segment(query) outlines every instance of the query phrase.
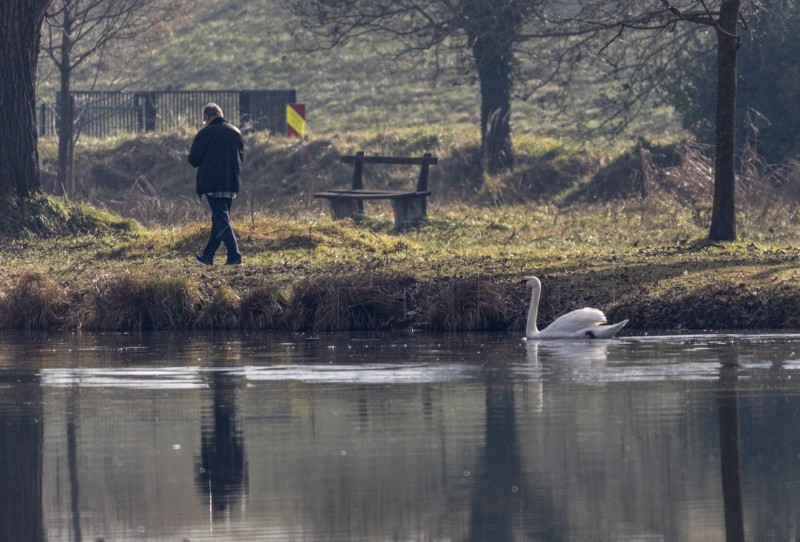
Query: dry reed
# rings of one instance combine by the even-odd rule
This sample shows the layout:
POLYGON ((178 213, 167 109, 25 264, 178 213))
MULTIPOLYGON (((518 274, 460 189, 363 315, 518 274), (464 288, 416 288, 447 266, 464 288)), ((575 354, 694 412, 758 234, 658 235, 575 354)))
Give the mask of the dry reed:
POLYGON ((215 292, 210 302, 204 306, 199 315, 195 324, 195 327, 206 329, 220 329, 227 330, 239 327, 240 315, 240 298, 232 288, 226 285, 222 285, 215 292))
POLYGON ((87 295, 78 326, 89 329, 110 330, 181 329, 190 328, 198 311, 200 295, 195 285, 187 278, 152 278, 126 272, 118 275, 103 275, 96 279, 87 295))
POLYGON ((507 290, 505 286, 483 279, 463 279, 431 284, 425 291, 427 302, 425 322, 426 328, 431 330, 448 331, 499 330, 508 328, 511 323, 507 290))
POLYGON ((286 297, 282 292, 270 286, 262 286, 248 291, 242 296, 240 316, 241 320, 241 326, 246 329, 282 329, 286 327, 285 317, 286 297))
POLYGON ((19 277, 18 282, 0 297, 0 327, 7 328, 33 330, 41 330, 59 328, 64 322, 69 305, 67 290, 41 272, 27 272, 19 277))
POLYGON ((404 327, 407 323, 408 316, 407 305, 409 294, 414 285, 413 280, 407 277, 339 277, 324 281, 313 281, 307 280, 297 285, 293 293, 289 307, 291 326, 296 330, 331 331, 370 330, 383 330, 404 327))

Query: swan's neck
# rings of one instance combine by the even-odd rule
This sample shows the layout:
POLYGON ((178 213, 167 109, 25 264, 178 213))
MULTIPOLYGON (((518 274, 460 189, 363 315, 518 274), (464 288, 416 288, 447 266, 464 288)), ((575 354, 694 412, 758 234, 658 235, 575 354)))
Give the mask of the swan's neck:
POLYGON ((540 286, 535 281, 532 286, 531 302, 529 307, 526 328, 526 337, 531 337, 536 336, 539 332, 537 327, 538 309, 540 298, 540 286))

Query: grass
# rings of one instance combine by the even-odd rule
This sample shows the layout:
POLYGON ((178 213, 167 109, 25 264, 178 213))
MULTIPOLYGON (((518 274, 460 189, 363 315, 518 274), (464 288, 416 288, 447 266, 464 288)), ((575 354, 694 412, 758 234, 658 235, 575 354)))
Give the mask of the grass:
MULTIPOLYGON (((709 226, 712 182, 709 160, 692 145, 643 142, 615 153, 530 135, 516 139, 519 166, 513 173, 477 179, 477 132, 452 126, 406 129, 393 133, 369 131, 303 141, 248 136, 243 190, 232 211, 245 262, 243 268, 197 266, 193 260, 208 236, 208 209, 194 195, 193 170, 184 162, 189 133, 135 136, 103 141, 83 140, 76 157, 83 198, 42 197, 15 211, 24 227, 0 240, 4 268, 0 271, 0 328, 86 330, 171 329, 265 329, 329 331, 412 327, 450 331, 523 329, 527 297, 515 287, 522 275, 537 274, 545 285, 540 314, 542 325, 561 313, 588 305, 606 310, 610 320, 630 319, 629 330, 700 329, 797 329, 800 325, 794 309, 800 299, 800 206, 792 188, 798 171, 781 170, 777 183, 768 169, 748 165, 739 185, 738 242, 721 245, 704 243, 709 226), (428 218, 419 229, 394 234, 391 207, 368 202, 365 218, 333 222, 324 203, 313 199, 316 189, 349 185, 352 171, 339 163, 338 156, 360 150, 413 155, 430 149, 441 161, 431 171, 428 218)), ((365 172, 368 186, 414 185, 416 170, 385 167, 365 172)), ((42 144, 43 176, 50 178, 54 146, 42 144)))
POLYGON ((107 330, 150 329, 272 329, 320 331, 414 327, 454 331, 480 329, 522 329, 527 298, 515 288, 520 276, 535 273, 543 280, 542 323, 563 312, 586 305, 602 307, 613 321, 629 317, 631 330, 692 329, 792 329, 800 327, 795 309, 800 299, 798 228, 771 234, 766 224, 758 228, 758 237, 720 246, 701 244, 706 225, 695 223, 692 211, 649 195, 648 199, 560 208, 545 204, 527 204, 489 209, 466 206, 432 206, 430 219, 421 229, 401 234, 391 233, 391 222, 381 212, 358 224, 348 221, 333 222, 323 213, 258 217, 235 223, 245 257, 244 267, 200 267, 191 262, 194 251, 202 245, 206 224, 193 223, 179 228, 149 229, 3 241, 0 250, 6 264, 0 278, 0 325, 13 328, 107 330))

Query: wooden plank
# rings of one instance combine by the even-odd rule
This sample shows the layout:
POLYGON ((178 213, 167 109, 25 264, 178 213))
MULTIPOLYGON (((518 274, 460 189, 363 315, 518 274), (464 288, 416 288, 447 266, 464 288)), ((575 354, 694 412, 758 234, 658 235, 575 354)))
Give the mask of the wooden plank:
POLYGON ((438 158, 433 156, 428 155, 420 157, 402 157, 380 156, 368 156, 360 155, 346 155, 341 157, 341 162, 348 164, 384 164, 407 165, 432 165, 438 163, 438 158))
MULTIPOLYGON (((363 189, 363 162, 359 161, 354 161, 354 171, 351 189, 355 190, 359 189, 363 189)), ((356 156, 356 158, 364 158, 364 151, 359 151, 356 156)))
POLYGON ((335 191, 331 191, 315 193, 313 197, 318 198, 333 200, 339 199, 344 200, 378 200, 382 199, 393 200, 430 196, 431 192, 427 191, 421 192, 400 192, 378 191, 335 191))
POLYGON ((318 193, 331 194, 352 194, 356 195, 363 194, 386 194, 405 193, 411 191, 400 191, 384 189, 329 189, 318 193))

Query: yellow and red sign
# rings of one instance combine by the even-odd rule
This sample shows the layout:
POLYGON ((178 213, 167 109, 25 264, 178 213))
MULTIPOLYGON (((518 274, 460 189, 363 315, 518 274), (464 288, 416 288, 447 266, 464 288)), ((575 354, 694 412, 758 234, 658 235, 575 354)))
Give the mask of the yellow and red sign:
POLYGON ((305 111, 305 104, 299 103, 288 103, 286 111, 287 137, 293 137, 304 138, 306 130, 305 111))

